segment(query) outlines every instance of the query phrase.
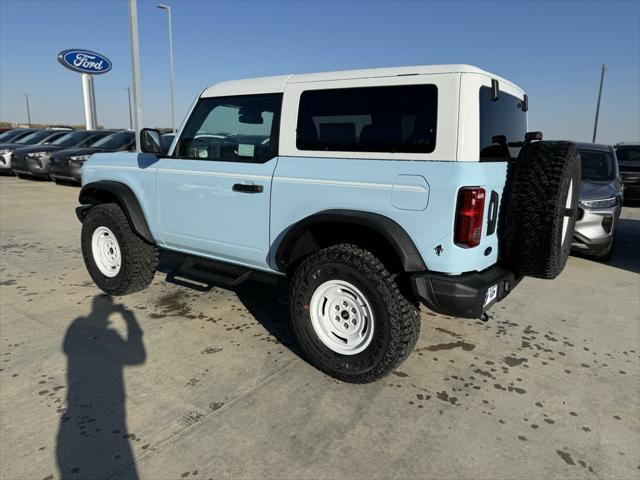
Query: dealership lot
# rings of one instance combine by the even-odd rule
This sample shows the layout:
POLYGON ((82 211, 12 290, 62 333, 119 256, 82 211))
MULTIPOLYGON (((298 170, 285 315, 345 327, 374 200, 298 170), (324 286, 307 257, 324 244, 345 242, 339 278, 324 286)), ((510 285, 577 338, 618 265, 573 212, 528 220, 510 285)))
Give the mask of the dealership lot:
POLYGON ((286 291, 250 282, 233 291, 219 288, 203 292, 165 281, 173 259, 166 257, 151 289, 112 301, 102 296, 86 273, 79 247, 80 224, 74 214, 79 189, 3 176, 0 180, 0 422, 0 478, 50 479, 63 478, 94 478, 205 479, 229 476, 245 478, 396 478, 419 477, 454 478, 639 478, 640 468, 640 209, 624 208, 612 261, 608 265, 573 256, 557 281, 526 279, 510 297, 493 309, 488 323, 443 317, 422 309, 423 327, 415 352, 395 373, 377 383, 361 386, 338 383, 301 360, 288 328, 286 291))

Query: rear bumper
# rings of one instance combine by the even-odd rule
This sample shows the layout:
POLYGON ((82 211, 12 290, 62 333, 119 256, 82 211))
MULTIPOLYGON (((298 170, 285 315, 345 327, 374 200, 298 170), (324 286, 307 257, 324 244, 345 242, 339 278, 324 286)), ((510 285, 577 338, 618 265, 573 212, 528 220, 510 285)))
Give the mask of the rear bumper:
POLYGON ((475 272, 458 275, 449 275, 426 272, 415 274, 410 278, 413 290, 421 302, 430 309, 442 314, 466 318, 478 318, 492 306, 506 297, 521 279, 512 272, 501 267, 495 266, 481 272, 475 272), (493 289, 489 295, 489 288, 493 289))

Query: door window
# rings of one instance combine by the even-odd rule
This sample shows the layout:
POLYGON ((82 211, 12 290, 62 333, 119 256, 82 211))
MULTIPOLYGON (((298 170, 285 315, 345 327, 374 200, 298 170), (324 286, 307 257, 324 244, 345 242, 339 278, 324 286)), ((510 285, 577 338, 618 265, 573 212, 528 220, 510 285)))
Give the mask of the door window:
POLYGON ((209 160, 256 163, 263 163, 276 156, 278 149, 278 131, 282 94, 268 94, 262 95, 204 98, 199 101, 183 131, 176 149, 175 157, 186 159, 209 160))

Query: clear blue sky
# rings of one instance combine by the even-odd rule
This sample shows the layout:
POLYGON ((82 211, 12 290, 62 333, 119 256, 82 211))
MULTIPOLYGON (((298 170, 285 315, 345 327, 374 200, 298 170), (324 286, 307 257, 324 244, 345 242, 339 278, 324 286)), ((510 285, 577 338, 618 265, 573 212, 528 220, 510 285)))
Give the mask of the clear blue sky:
MULTIPOLYGON (((546 138, 591 140, 600 64, 607 63, 598 141, 607 142, 640 139, 640 1, 502 2, 295 2, 219 2, 200 0, 162 0, 173 8, 177 119, 181 120, 196 95, 206 86, 222 80, 266 75, 416 64, 466 63, 475 65, 512 80, 528 92, 530 99, 530 129, 544 131, 546 138)), ((126 88, 131 82, 127 0, 68 1, 0 0, 0 120, 26 122, 25 91, 31 95, 32 122, 83 123, 80 76, 57 64, 56 53, 69 47, 96 50, 113 60, 113 71, 95 78, 99 123, 108 127, 129 127, 126 88)), ((167 39, 166 16, 155 7, 158 1, 138 0, 144 119, 145 126, 169 126, 167 39)))

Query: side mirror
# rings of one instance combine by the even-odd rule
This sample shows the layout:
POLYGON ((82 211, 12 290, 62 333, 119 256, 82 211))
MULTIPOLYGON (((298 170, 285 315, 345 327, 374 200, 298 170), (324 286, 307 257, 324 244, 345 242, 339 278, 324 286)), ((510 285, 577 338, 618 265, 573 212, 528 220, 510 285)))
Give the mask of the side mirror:
POLYGON ((140 132, 140 142, 141 146, 140 148, 142 152, 154 154, 159 156, 163 155, 163 152, 160 133, 158 130, 146 128, 143 128, 140 132))

